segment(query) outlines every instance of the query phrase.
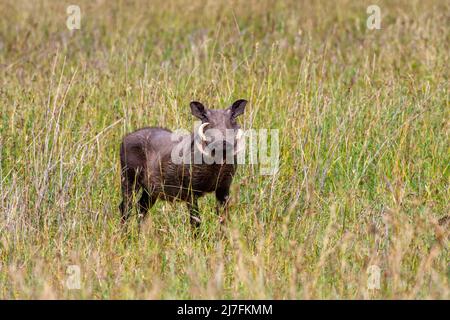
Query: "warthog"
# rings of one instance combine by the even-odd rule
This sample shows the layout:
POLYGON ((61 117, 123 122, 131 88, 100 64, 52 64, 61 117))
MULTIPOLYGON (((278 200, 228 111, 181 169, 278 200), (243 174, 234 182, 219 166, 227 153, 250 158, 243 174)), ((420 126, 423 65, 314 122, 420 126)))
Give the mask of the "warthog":
POLYGON ((120 206, 122 222, 126 222, 132 209, 133 195, 137 193, 142 189, 142 194, 138 202, 139 214, 139 220, 143 219, 149 210, 158 199, 173 201, 177 200, 186 201, 190 214, 190 222, 195 227, 199 226, 200 218, 197 200, 203 195, 214 191, 218 203, 216 208, 221 224, 225 219, 228 213, 227 207, 230 187, 236 168, 236 155, 243 136, 243 132, 235 119, 244 112, 247 101, 242 99, 234 102, 229 108, 222 110, 207 109, 202 103, 195 101, 190 103, 192 114, 201 120, 201 125, 191 134, 179 137, 174 139, 175 134, 167 129, 156 127, 147 127, 126 135, 123 139, 120 150, 121 169, 121 181, 123 200, 120 206), (187 146, 184 158, 191 161, 174 161, 174 155, 178 155, 178 150, 174 152, 182 142, 187 146), (222 161, 210 161, 214 158, 222 161))

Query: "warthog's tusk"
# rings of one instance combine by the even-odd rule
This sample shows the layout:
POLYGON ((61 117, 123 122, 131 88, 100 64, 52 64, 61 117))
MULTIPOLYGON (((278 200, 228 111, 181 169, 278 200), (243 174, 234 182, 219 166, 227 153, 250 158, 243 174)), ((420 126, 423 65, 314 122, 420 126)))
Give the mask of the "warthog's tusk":
POLYGON ((236 155, 241 152, 244 151, 245 147, 245 140, 237 140, 236 147, 236 149, 234 151, 234 155, 236 155))
POLYGON ((239 144, 234 152, 234 155, 236 155, 243 151, 245 148, 245 146, 239 146, 239 144))
POLYGON ((204 123, 200 125, 198 129, 198 133, 200 137, 203 141, 209 141, 203 131, 205 126, 206 126, 210 123, 204 123))
POLYGON ((207 153, 203 148, 202 144, 197 141, 195 141, 196 146, 199 151, 204 155, 208 157, 211 155, 207 153))
POLYGON ((238 141, 243 137, 244 133, 245 132, 241 129, 238 129, 236 136, 236 140, 238 141))
POLYGON ((236 148, 234 152, 234 155, 236 155, 245 149, 245 142, 242 138, 244 137, 244 132, 242 129, 238 129, 238 131, 236 135, 236 148))

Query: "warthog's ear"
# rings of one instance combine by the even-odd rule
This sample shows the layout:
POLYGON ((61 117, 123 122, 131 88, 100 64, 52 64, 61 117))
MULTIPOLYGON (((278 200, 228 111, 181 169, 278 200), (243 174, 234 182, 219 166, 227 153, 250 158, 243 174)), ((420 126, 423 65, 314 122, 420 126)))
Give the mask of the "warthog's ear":
POLYGON ((235 101, 229 109, 231 111, 231 115, 232 117, 236 117, 244 113, 245 107, 247 103, 247 101, 243 99, 238 99, 240 100, 235 101))
POLYGON ((205 107, 202 103, 196 101, 192 101, 190 104, 192 115, 193 115, 201 120, 205 122, 208 120, 207 117, 207 112, 206 114, 207 109, 205 107))

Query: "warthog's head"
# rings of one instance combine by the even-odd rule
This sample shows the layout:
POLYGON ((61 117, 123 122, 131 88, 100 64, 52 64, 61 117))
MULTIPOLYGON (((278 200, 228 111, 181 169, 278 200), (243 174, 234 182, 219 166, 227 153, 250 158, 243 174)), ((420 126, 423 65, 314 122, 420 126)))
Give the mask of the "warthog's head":
POLYGON ((207 109, 202 103, 195 101, 190 103, 192 114, 202 121, 196 132, 196 146, 205 156, 224 159, 230 155, 234 156, 239 150, 239 142, 243 137, 244 132, 240 128, 239 124, 236 122, 236 118, 244 112, 247 101, 241 99, 234 102, 229 108, 222 110, 207 109))

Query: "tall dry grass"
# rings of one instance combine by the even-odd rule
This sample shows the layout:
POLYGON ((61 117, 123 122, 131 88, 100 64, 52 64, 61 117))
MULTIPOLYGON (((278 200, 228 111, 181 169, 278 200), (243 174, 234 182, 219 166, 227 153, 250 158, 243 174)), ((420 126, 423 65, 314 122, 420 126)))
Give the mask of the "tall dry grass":
POLYGON ((353 298, 449 299, 449 225, 444 221, 449 212, 449 6, 447 1, 380 1, 382 30, 367 30, 366 25, 368 2, 341 1, 150 1, 75 1, 82 9, 81 30, 69 31, 66 27, 66 3, 59 1, 4 1, 0 2, 0 161, 0 298, 273 298, 278 299, 353 298), (118 206, 120 199, 118 148, 122 135, 142 126, 151 125, 190 129, 193 121, 187 103, 195 98, 212 107, 224 107, 239 97, 251 101, 242 120, 245 128, 280 128, 280 170, 275 176, 260 176, 258 166, 242 165, 232 187, 231 219, 224 230, 219 229, 212 195, 200 201, 204 220, 199 238, 192 237, 185 205, 159 202, 151 211, 140 233, 134 220, 126 233, 120 228, 118 206), (80 266, 81 289, 69 290, 66 285, 69 265, 80 266), (373 266, 380 268, 380 289, 369 289, 367 284, 373 266))

